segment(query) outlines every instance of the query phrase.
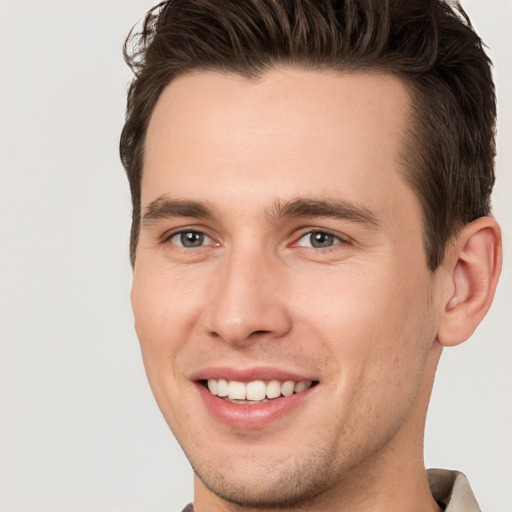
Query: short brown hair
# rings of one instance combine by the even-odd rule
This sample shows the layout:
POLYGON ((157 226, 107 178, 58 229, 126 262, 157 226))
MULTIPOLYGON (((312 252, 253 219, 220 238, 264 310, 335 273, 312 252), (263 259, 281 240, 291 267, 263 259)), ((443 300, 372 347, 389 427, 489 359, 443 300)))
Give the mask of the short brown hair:
POLYGON ((125 43, 125 58, 135 75, 128 91, 126 119, 120 142, 120 153, 130 184, 133 205, 130 256, 134 264, 141 217, 141 186, 146 130, 155 105, 162 91, 175 76, 196 70, 215 70, 254 78, 271 68, 288 65, 314 70, 387 72, 400 77, 408 84, 411 92, 411 128, 406 136, 404 152, 405 177, 420 201, 424 218, 424 237, 428 265, 433 272, 443 260, 446 243, 465 224, 490 213, 490 197, 494 181, 496 102, 490 61, 483 49, 483 45, 459 3, 437 0, 169 0, 156 6, 147 13, 140 31, 132 30, 125 43))

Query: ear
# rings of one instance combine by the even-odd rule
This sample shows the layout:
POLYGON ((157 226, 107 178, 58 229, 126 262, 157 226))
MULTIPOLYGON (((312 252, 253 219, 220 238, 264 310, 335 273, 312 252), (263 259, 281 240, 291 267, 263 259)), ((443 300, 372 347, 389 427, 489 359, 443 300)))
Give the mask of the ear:
POLYGON ((447 245, 445 258, 443 264, 447 283, 439 327, 437 340, 444 346, 453 346, 463 342, 470 337, 487 312, 492 302, 501 270, 502 258, 502 252, 501 231, 496 221, 490 217, 482 217, 464 226, 453 243, 447 245))

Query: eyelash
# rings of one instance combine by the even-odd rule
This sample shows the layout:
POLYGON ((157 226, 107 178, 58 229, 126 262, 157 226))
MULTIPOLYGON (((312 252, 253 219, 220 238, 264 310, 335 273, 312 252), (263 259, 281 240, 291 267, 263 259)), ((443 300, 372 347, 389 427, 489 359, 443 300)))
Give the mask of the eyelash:
MULTIPOLYGON (((351 240, 346 237, 343 237, 328 230, 316 228, 302 233, 291 245, 291 247, 306 247, 321 252, 329 252, 336 249, 337 246, 342 245, 351 245, 351 240), (305 245, 300 243, 300 241, 314 235, 323 235, 332 239, 333 244, 325 247, 315 247, 312 245, 305 245)), ((210 245, 219 246, 219 242, 214 242, 213 238, 200 229, 180 229, 179 231, 175 231, 167 235, 163 238, 161 243, 164 244, 170 243, 176 247, 185 251, 194 250, 206 247, 210 245), (202 236, 201 245, 186 247, 188 246, 183 245, 183 236, 190 235, 192 234, 202 236), (171 241, 176 237, 181 237, 181 244, 171 241), (209 239, 209 243, 204 244, 205 239, 209 239)))
POLYGON ((306 247, 316 250, 314 251, 328 252, 336 249, 336 246, 343 245, 348 245, 352 242, 346 237, 343 237, 328 230, 316 228, 315 229, 311 229, 301 234, 292 245, 298 247, 306 247), (301 245, 299 242, 306 237, 314 235, 326 235, 333 238, 333 244, 326 247, 315 247, 311 245, 301 245))
MULTIPOLYGON (((162 244, 170 243, 175 246, 183 250, 192 250, 204 247, 211 244, 213 241, 212 237, 211 237, 203 231, 199 229, 179 229, 181 230, 170 233, 163 238, 162 244), (176 237, 180 237, 183 243, 183 237, 190 234, 198 235, 204 239, 208 239, 211 243, 205 244, 201 243, 201 245, 188 247, 182 244, 181 245, 171 241, 176 237)), ((213 245, 219 245, 217 242, 213 245)))

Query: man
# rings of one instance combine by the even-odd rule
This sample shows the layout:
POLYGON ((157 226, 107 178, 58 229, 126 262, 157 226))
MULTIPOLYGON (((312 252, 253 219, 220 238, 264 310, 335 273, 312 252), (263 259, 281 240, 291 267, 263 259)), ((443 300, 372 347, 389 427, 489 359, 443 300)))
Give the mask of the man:
POLYGON ((493 181, 495 100, 489 61, 463 10, 440 1, 300 0, 184 0, 163 3, 148 14, 141 34, 131 36, 127 58, 136 75, 129 91, 127 117, 121 140, 121 156, 130 181, 133 205, 131 256, 134 271, 132 303, 147 375, 160 409, 195 471, 194 511, 218 510, 401 511, 480 510, 463 475, 439 470, 426 474, 423 461, 423 428, 436 368, 443 347, 466 341, 490 307, 501 266, 500 229, 489 213, 493 181))

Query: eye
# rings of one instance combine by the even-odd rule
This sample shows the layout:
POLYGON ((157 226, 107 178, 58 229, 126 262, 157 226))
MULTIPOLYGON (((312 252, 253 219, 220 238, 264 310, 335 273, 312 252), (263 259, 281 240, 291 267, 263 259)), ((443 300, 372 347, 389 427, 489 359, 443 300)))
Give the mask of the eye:
POLYGON ((340 238, 328 232, 322 231, 312 231, 303 235, 298 241, 296 245, 304 247, 311 247, 316 249, 320 249, 329 248, 343 241, 340 238))
POLYGON ((169 238, 169 240, 172 244, 186 248, 194 248, 203 246, 208 245, 212 243, 212 239, 207 235, 199 231, 187 230, 189 231, 183 231, 176 233, 169 238))

